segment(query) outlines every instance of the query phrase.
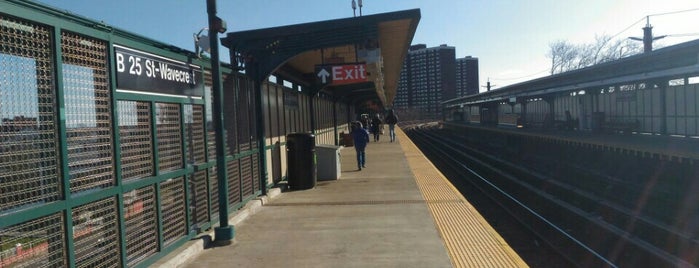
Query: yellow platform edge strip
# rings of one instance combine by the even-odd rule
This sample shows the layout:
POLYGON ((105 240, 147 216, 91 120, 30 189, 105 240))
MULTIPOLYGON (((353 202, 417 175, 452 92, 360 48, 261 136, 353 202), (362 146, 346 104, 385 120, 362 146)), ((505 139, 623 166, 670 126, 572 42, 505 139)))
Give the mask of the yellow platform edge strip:
POLYGON ((414 176, 419 189, 425 201, 435 222, 435 226, 443 240, 444 245, 450 257, 453 267, 529 267, 521 258, 478 212, 467 200, 423 154, 401 129, 396 128, 396 135, 406 157, 410 169, 414 176))

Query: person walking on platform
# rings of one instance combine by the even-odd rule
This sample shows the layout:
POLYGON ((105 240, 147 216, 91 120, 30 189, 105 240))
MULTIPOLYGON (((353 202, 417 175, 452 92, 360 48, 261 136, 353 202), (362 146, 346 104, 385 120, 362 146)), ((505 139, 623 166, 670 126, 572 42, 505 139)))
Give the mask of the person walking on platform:
POLYGON ((395 140, 395 125, 398 121, 398 119, 393 110, 394 109, 390 109, 385 119, 385 123, 389 125, 389 132, 390 142, 396 141, 395 140))
POLYGON ((369 135, 365 128, 363 128, 361 122, 357 121, 352 123, 351 128, 352 126, 351 134, 353 138, 355 150, 356 150, 357 158, 358 170, 362 171, 362 168, 366 168, 365 164, 366 160, 365 149, 369 140, 369 135))
POLYGON ((360 117, 360 123, 361 123, 363 128, 368 131, 369 129, 371 120, 369 118, 369 114, 362 114, 360 117))
POLYGON ((374 138, 374 141, 377 142, 379 141, 381 128, 382 126, 382 122, 380 118, 378 113, 372 118, 371 125, 371 130, 373 134, 374 138))

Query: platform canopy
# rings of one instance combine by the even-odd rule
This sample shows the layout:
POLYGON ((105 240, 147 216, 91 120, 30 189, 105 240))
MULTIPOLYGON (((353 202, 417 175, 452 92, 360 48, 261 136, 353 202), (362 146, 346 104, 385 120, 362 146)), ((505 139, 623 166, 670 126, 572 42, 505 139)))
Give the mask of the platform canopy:
POLYGON ((322 92, 335 98, 355 104, 373 102, 384 107, 390 104, 394 99, 403 62, 416 30, 421 15, 419 9, 401 11, 324 21, 229 33, 222 40, 222 44, 230 50, 231 63, 242 68, 257 81, 262 81, 270 75, 278 76, 307 88, 311 94, 322 92))
POLYGON ((667 84, 668 80, 695 76, 699 75, 699 39, 616 60, 562 73, 526 81, 483 93, 456 98, 442 102, 444 107, 455 107, 492 102, 499 102, 513 99, 522 100, 551 95, 563 94, 588 89, 597 89, 590 92, 601 92, 598 90, 606 87, 634 83, 660 83, 667 84))

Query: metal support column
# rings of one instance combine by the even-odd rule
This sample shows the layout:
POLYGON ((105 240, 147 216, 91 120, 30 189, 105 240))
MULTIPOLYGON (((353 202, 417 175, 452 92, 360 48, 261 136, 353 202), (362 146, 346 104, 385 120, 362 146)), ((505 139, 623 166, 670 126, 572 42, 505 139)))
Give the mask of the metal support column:
POLYGON ((310 95, 309 105, 310 121, 311 133, 315 135, 316 133, 316 127, 315 104, 314 104, 316 97, 322 88, 323 87, 313 86, 310 90, 310 92, 309 97, 310 95))
POLYGON ((314 103, 315 99, 315 94, 311 94, 313 95, 310 95, 309 103, 310 123, 311 133, 315 135, 316 134, 315 127, 315 107, 314 103))
POLYGON ((334 135, 335 145, 338 146, 339 144, 338 131, 337 108, 337 101, 334 97, 332 103, 333 107, 332 114, 334 131, 334 135))
POLYGON ((525 100, 521 100, 520 103, 522 107, 521 112, 521 123, 524 128, 527 124, 527 101, 525 100))
MULTIPOLYGON (((347 105, 347 122, 351 122, 350 123, 354 121, 352 118, 351 108, 351 104, 349 102, 345 105, 347 105)), ((351 131, 350 125, 347 125, 348 129, 348 131, 351 131)))
POLYGON ((264 126, 265 122, 263 110, 263 106, 264 104, 262 94, 263 94, 262 85, 267 76, 263 74, 260 74, 259 63, 255 63, 252 72, 255 84, 255 103, 256 101, 255 109, 256 125, 259 155, 258 159, 259 165, 261 195, 267 195, 267 190, 268 174, 267 172, 265 127, 264 126))
POLYGON ((225 32, 222 22, 216 15, 217 11, 216 6, 216 0, 207 0, 207 8, 209 27, 212 81, 213 83, 213 117, 215 128, 216 152, 216 165, 218 184, 219 200, 219 226, 215 228, 215 243, 221 245, 230 244, 234 236, 234 227, 228 224, 228 213, 229 209, 228 202, 228 185, 225 156, 225 150, 223 106, 223 94, 220 68, 218 35, 221 30, 225 32))
POLYGON ((667 90, 669 81, 665 80, 655 82, 658 87, 659 91, 659 98, 660 110, 659 108, 660 114, 660 132, 663 136, 668 134, 667 127, 667 90))
POLYGON ((543 99, 548 105, 548 107, 549 119, 552 121, 548 123, 552 123, 556 120, 555 113, 555 108, 554 103, 555 97, 549 96, 545 97, 543 99))

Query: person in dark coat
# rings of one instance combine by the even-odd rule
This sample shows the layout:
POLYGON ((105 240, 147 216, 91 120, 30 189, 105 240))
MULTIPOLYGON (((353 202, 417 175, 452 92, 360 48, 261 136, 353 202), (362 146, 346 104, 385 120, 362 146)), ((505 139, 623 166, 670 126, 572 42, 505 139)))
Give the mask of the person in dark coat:
POLYGON ((360 118, 360 123, 361 123, 363 128, 368 131, 368 130, 370 126, 370 122, 371 122, 368 114, 362 114, 360 118))
POLYGON ((395 124, 397 124, 398 120, 398 119, 393 110, 392 108, 391 110, 389 110, 388 114, 385 119, 385 123, 389 125, 389 132, 390 142, 396 141, 395 140, 395 124))
POLYGON ((366 160, 365 149, 369 140, 369 135, 367 131, 362 126, 361 122, 356 121, 352 125, 351 134, 353 138, 355 150, 356 150, 357 158, 358 170, 361 170, 366 167, 366 160))
POLYGON ((380 137, 380 131, 382 126, 382 122, 379 116, 379 114, 377 114, 372 118, 371 125, 371 130, 373 134, 375 143, 376 142, 378 142, 380 137))

